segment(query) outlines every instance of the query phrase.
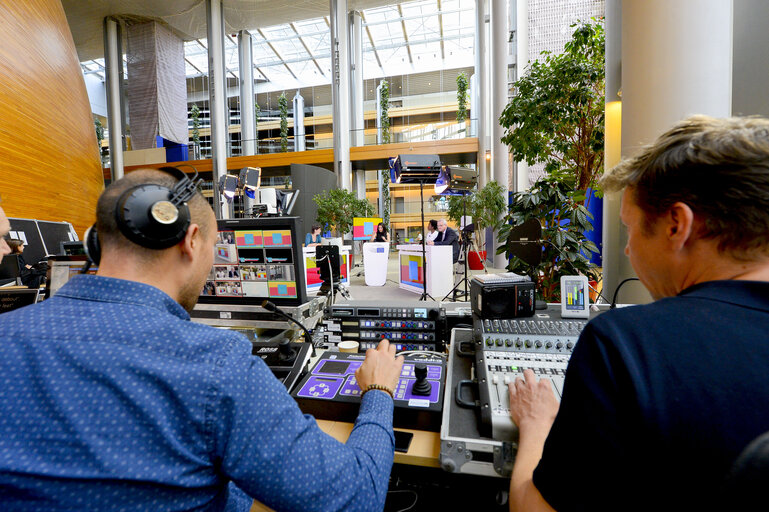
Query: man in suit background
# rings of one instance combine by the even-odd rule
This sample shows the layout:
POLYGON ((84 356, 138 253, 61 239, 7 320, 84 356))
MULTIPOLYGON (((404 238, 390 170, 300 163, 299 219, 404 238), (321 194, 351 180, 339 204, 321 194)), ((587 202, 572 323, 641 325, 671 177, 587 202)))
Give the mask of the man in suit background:
POLYGON ((426 242, 427 245, 451 245, 453 253, 453 262, 456 263, 459 257, 459 239, 457 233, 447 225, 445 218, 438 221, 438 230, 439 234, 435 240, 426 242))

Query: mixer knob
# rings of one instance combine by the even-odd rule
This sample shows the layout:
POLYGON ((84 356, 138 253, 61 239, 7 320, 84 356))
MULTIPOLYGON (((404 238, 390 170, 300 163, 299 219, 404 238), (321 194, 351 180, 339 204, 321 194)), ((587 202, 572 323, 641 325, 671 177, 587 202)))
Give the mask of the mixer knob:
POLYGON ((513 341, 509 339, 505 340, 505 346, 507 347, 511 347, 513 345, 513 341))
POLYGON ((525 343, 526 348, 531 348, 532 346, 532 342, 529 340, 528 339, 525 343))
POLYGON ((551 349, 553 346, 552 342, 548 341, 545 345, 545 346, 547 349, 551 349))
POLYGON ((535 343, 536 348, 541 348, 542 346, 542 342, 538 340, 535 343))
POLYGON ((497 338, 496 341, 496 346, 501 347, 503 345, 503 341, 501 339, 497 338))
POLYGON ((571 342, 567 342, 566 346, 567 350, 571 350, 573 348, 574 344, 571 342))
POLYGON ((563 345, 560 341, 556 343, 556 348, 560 350, 561 349, 563 348, 563 345))
POLYGON ((523 342, 519 339, 517 339, 515 343, 515 344, 517 348, 521 348, 523 346, 523 342))
POLYGON ((487 338, 486 341, 486 345, 490 347, 493 346, 494 343, 492 339, 491 338, 487 338))

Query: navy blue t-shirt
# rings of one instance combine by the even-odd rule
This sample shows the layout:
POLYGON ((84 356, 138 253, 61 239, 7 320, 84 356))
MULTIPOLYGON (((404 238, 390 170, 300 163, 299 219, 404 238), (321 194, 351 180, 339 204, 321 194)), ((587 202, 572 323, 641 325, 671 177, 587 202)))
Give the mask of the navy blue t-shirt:
POLYGON ((586 326, 569 362, 559 411, 545 445, 543 456, 534 473, 534 485, 556 510, 709 509, 717 505, 720 488, 734 460, 749 442, 769 428, 769 282, 715 281, 692 286, 677 296, 646 305, 618 309, 600 315, 586 326))

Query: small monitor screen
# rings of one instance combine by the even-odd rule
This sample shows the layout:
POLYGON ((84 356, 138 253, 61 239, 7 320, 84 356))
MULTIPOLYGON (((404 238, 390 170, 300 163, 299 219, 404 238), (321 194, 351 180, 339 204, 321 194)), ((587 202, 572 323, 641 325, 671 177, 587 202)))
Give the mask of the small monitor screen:
POLYGON ((3 313, 36 303, 39 291, 38 289, 0 289, 0 313, 3 313))
POLYGON ((563 293, 565 294, 565 306, 567 310, 583 310, 585 307, 585 292, 582 280, 566 280, 563 293))
POLYGON ((345 361, 332 361, 327 360, 323 364, 319 371, 326 374, 334 374, 343 375, 346 373, 349 366, 349 363, 345 361))
POLYGON ((260 219, 238 219, 219 222, 214 252, 214 262, 202 291, 199 302, 229 304, 259 304, 266 299, 284 304, 305 302, 304 274, 297 247, 299 226, 298 219, 292 217, 270 218, 260 219))

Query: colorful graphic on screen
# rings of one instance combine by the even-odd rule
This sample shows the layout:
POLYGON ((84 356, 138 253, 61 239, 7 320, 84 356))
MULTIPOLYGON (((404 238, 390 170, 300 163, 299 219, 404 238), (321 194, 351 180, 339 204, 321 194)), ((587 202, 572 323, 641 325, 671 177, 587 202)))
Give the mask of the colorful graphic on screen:
POLYGON ((400 275, 402 283, 422 287, 422 278, 423 272, 422 257, 417 255, 401 255, 400 260, 400 275))
POLYGON ((566 310, 581 310, 585 308, 585 301, 583 283, 581 280, 570 281, 565 281, 566 305, 566 310))
POLYGON ((363 218, 353 217, 353 240, 370 240, 375 233, 378 224, 382 222, 382 218, 363 218))
POLYGON ((235 231, 235 242, 237 247, 248 248, 261 248, 263 245, 263 232, 260 230, 249 230, 247 231, 235 231))
POLYGON ((275 248, 284 247, 288 248, 292 247, 291 230, 275 230, 271 231, 265 230, 263 233, 263 246, 266 248, 275 248))
POLYGON ((296 283, 293 281, 268 281, 269 291, 269 297, 274 298, 296 298, 296 283))
MULTIPOLYGON (((322 280, 320 274, 320 270, 317 265, 314 255, 309 257, 309 255, 305 257, 306 275, 306 281, 307 289, 312 290, 319 288, 322 284, 322 280)), ((347 284, 349 275, 348 270, 348 254, 340 254, 340 279, 343 284, 347 284)))

